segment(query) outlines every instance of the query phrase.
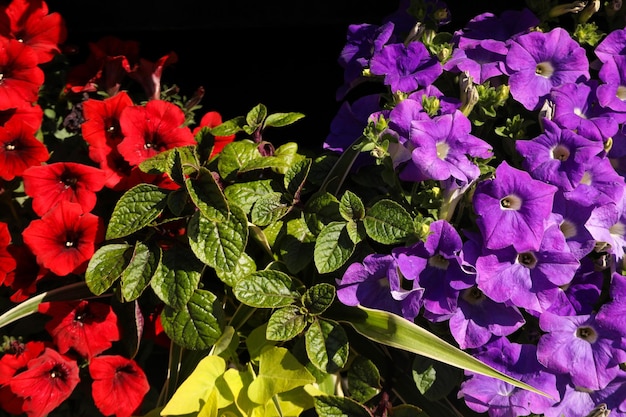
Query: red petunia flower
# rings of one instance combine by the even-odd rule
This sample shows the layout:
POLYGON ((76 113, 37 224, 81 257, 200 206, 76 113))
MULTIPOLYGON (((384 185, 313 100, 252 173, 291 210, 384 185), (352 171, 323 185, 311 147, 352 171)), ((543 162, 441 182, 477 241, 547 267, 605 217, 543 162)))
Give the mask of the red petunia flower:
POLYGON ((46 146, 36 138, 32 126, 17 118, 13 118, 0 128, 0 178, 9 181, 22 174, 26 169, 32 166, 39 165, 50 157, 46 146))
POLYGON ((0 222, 0 286, 4 283, 6 278, 8 274, 15 270, 17 264, 15 259, 8 250, 8 247, 11 242, 11 236, 8 227, 7 223, 0 222))
POLYGON ((160 100, 151 100, 145 106, 131 106, 124 109, 120 118, 120 122, 124 138, 117 148, 121 155, 132 165, 137 165, 146 159, 168 149, 197 144, 189 128, 183 126, 185 115, 179 107, 171 103, 160 100))
MULTIPOLYGON (((222 124, 222 118, 221 114, 215 111, 209 111, 203 115, 199 124, 193 131, 194 136, 204 127, 212 128, 218 126, 222 124)), ((230 143, 234 140, 236 135, 229 135, 227 136, 218 136, 214 137, 214 143, 213 148, 209 159, 220 153, 226 145, 230 143)))
POLYGON ((18 396, 12 392, 9 383, 14 376, 27 369, 27 365, 30 360, 39 356, 44 350, 45 346, 44 342, 32 341, 23 344, 17 341, 10 351, 0 358, 0 408, 4 409, 8 414, 19 415, 23 412, 24 399, 18 396))
POLYGON ((103 100, 89 99, 83 102, 83 115, 85 122, 81 124, 82 136, 89 145, 89 156, 95 162, 102 163, 110 152, 117 147, 124 137, 121 129, 119 120, 122 112, 125 108, 133 105, 132 98, 125 92, 121 92, 111 97, 103 100))
POLYGON ((17 107, 0 110, 0 127, 5 126, 10 120, 20 119, 31 128, 33 133, 37 132, 41 125, 43 118, 43 110, 37 103, 35 105, 25 102, 17 107))
POLYGON ((82 208, 83 212, 88 213, 95 207, 97 199, 96 193, 103 188, 106 180, 104 172, 97 168, 73 162, 59 162, 46 165, 30 167, 23 172, 24 188, 25 193, 32 198, 32 208, 37 215, 42 216, 61 201, 77 202, 82 208))
POLYGON ((178 58, 175 52, 170 52, 170 53, 162 57, 154 63, 144 59, 140 59, 138 65, 134 66, 132 70, 129 74, 130 77, 141 84, 148 100, 159 100, 161 92, 161 80, 163 69, 167 66, 176 63, 178 58))
POLYGON ((49 269, 53 273, 60 276, 64 276, 73 273, 81 273, 85 271, 88 262, 95 251, 95 246, 104 238, 104 225, 102 219, 95 215, 83 212, 80 204, 62 201, 40 219, 31 221, 29 225, 22 233, 23 240, 35 255, 38 263, 49 269))
POLYGON ((117 317, 109 304, 98 302, 81 300, 83 301, 57 302, 45 302, 38 305, 39 312, 53 318, 46 323, 45 328, 51 336, 60 353, 66 353, 72 348, 83 357, 90 359, 110 348, 112 343, 120 339, 120 333, 117 321, 117 317))
POLYGON ((43 417, 53 410, 69 397, 79 381, 79 370, 76 362, 71 360, 50 348, 45 348, 44 352, 38 357, 29 361, 27 365, 28 369, 14 376, 10 382, 11 391, 24 399, 23 411, 30 417, 43 417))
POLYGON ((0 83, 0 110, 18 107, 25 102, 30 103, 37 102, 39 90, 44 81, 44 74, 42 69, 38 67, 38 58, 35 51, 18 40, 10 39, 0 36, 0 68, 2 68, 2 83, 0 83))
POLYGON ((31 47, 37 54, 39 64, 49 62, 60 51, 58 46, 66 40, 67 32, 63 18, 59 13, 49 13, 47 4, 41 0, 13 0, 7 5, 3 7, 1 12, 8 17, 8 21, 0 18, 0 35, 18 40, 31 47))
POLYGON ((26 245, 17 245, 13 244, 6 248, 16 261, 17 265, 15 269, 7 274, 4 282, 5 286, 10 287, 14 292, 10 297, 11 302, 18 303, 24 301, 37 291, 37 283, 43 279, 49 274, 49 270, 38 265, 35 257, 26 245))
POLYGON ((66 90, 74 93, 91 92, 97 91, 99 87, 106 92, 110 87, 112 75, 102 68, 112 59, 117 60, 125 72, 126 64, 130 69, 137 62, 139 55, 139 43, 135 41, 125 41, 113 36, 106 36, 93 43, 89 43, 90 53, 85 63, 73 67, 68 74, 66 86, 66 90), (124 58, 125 62, 120 59, 124 58))
POLYGON ((102 355, 92 359, 89 365, 89 372, 93 380, 92 389, 92 395, 96 406, 104 416, 130 417, 141 404, 150 387, 144 372, 133 360, 119 356, 110 356, 102 355))

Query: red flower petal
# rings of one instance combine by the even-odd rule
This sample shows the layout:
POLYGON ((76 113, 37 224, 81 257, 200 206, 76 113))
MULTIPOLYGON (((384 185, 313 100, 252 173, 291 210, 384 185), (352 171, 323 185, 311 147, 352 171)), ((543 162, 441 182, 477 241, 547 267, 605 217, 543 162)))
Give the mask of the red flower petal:
MULTIPOLYGON (((46 146, 35 138, 33 128, 21 120, 14 118, 2 127, 0 127, 0 178, 4 179, 8 181, 13 179, 17 176, 21 176, 26 169, 32 166, 38 165, 47 160, 49 156, 46 146)), ((2 100, 0 90, 0 103, 2 100)))
POLYGON ((3 70, 3 74, 2 83, 0 83, 0 109, 14 108, 23 104, 23 102, 33 103, 37 101, 39 90, 43 83, 44 79, 44 74, 41 68, 38 67, 38 58, 36 53, 33 49, 22 43, 14 39, 8 39, 4 37, 0 37, 0 66, 3 70))
POLYGON ((41 219, 32 221, 22 234, 24 242, 28 245, 40 264, 59 276, 64 276, 73 272, 78 273, 84 272, 88 262, 95 251, 95 245, 103 239, 104 231, 104 225, 102 219, 90 213, 83 213, 79 204, 66 201, 62 201, 51 210, 46 213, 41 219))
MULTIPOLYGON (((203 127, 207 127, 212 128, 218 126, 222 124, 222 119, 221 114, 215 111, 210 111, 205 113, 201 120, 199 125, 194 129, 193 134, 196 135, 203 127)), ((210 158, 220 153, 227 144, 232 142, 235 139, 236 135, 230 135, 226 136, 216 136, 214 139, 214 143, 210 158)))
POLYGON ((113 342, 120 340, 120 333, 117 322, 117 318, 110 305, 104 303, 82 300, 84 301, 60 302, 47 302, 39 304, 39 312, 53 318, 45 324, 45 328, 51 335, 60 353, 65 353, 73 349, 85 358, 90 359, 110 348, 113 342))
POLYGON ((114 415, 118 417, 130 417, 139 406, 150 387, 144 372, 133 360, 118 356, 110 356, 102 355, 92 359, 89 366, 89 372, 94 381, 92 385, 92 393, 95 404, 102 414, 106 416, 114 415))
POLYGON ((24 410, 29 417, 43 417, 53 410, 69 397, 79 381, 79 371, 76 362, 67 358, 50 348, 46 348, 40 356, 29 361, 27 370, 14 376, 9 385, 12 392, 21 397, 25 398, 24 405, 24 410))
POLYGON ((33 198, 32 205, 33 210, 41 217, 60 201, 66 201, 78 203, 82 208, 83 212, 88 213, 96 206, 96 192, 103 188, 106 180, 104 172, 97 168, 77 163, 67 162, 60 162, 41 166, 34 166, 24 171, 23 176, 25 193, 33 198))

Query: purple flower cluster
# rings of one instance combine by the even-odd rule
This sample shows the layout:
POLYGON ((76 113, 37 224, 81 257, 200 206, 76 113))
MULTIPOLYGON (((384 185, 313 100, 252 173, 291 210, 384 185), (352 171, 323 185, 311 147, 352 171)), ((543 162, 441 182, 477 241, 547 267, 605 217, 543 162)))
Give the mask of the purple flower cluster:
POLYGON ((361 305, 393 312, 413 321, 420 316, 434 323, 445 323, 458 346, 494 367, 549 394, 552 398, 542 397, 497 380, 469 373, 457 392, 470 409, 497 417, 511 417, 542 414, 547 417, 584 416, 599 403, 605 403, 613 416, 626 417, 626 373, 619 365, 626 362, 626 277, 621 274, 626 246, 626 29, 614 30, 589 52, 564 28, 539 29, 540 20, 527 9, 495 15, 484 12, 452 35, 451 52, 444 58, 423 38, 399 29, 390 18, 383 26, 367 25, 350 28, 342 59, 347 79, 338 96, 344 97, 357 79, 377 80, 388 88, 388 93, 366 97, 342 106, 324 146, 339 152, 359 136, 374 117, 385 117, 388 134, 403 151, 388 154, 399 180, 410 187, 436 184, 444 197, 440 217, 433 215, 426 239, 372 254, 353 264, 337 279, 339 300, 348 305, 361 305), (511 90, 506 105, 536 119, 537 132, 529 137, 510 139, 508 149, 502 137, 488 133, 476 119, 471 106, 461 92, 448 86, 460 75, 467 75, 475 84, 490 87, 505 85, 511 90), (451 198, 468 202, 470 209, 455 215, 451 198), (485 175, 485 166, 491 166, 491 174, 485 175))

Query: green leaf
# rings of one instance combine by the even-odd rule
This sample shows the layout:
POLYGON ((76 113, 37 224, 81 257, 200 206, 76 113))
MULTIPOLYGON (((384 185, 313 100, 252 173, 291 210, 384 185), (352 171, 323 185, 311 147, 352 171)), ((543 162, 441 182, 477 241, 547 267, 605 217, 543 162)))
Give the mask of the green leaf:
POLYGON ((139 164, 139 168, 143 172, 156 175, 162 173, 166 173, 175 181, 181 185, 183 182, 183 174, 187 174, 193 171, 199 164, 197 156, 195 152, 196 146, 183 146, 170 149, 161 152, 143 161, 139 164))
POLYGON ((266 332, 266 339, 274 341, 285 341, 290 340, 295 337, 303 331, 307 324, 306 318, 300 310, 300 308, 294 305, 291 305, 275 310, 268 321, 266 332))
MULTIPOLYGON (((246 122, 248 126, 254 129, 259 126, 263 123, 267 116, 267 109, 265 105, 260 103, 250 110, 246 116, 246 122)), ((250 134, 253 132, 246 132, 250 134)))
POLYGON ((239 206, 248 214, 256 201, 267 194, 275 192, 272 186, 273 179, 264 179, 264 180, 260 180, 243 183, 237 183, 227 186, 224 191, 224 194, 227 200, 239 206))
POLYGON ((359 355, 352 362, 347 374, 348 386, 350 397, 359 402, 364 403, 372 398, 380 392, 381 388, 379 371, 371 360, 359 355))
POLYGON ((355 194, 348 190, 343 194, 343 195, 340 201, 339 209, 340 213, 344 220, 348 221, 355 220, 362 220, 365 215, 365 208, 363 203, 359 197, 355 194))
POLYGON ((425 412, 418 407, 410 404, 402 404, 392 408, 390 414, 394 417, 430 417, 425 412))
POLYGON ((232 271, 224 271, 217 268, 215 271, 219 279, 226 284, 232 288, 241 278, 246 276, 256 271, 257 269, 256 264, 253 258, 248 255, 247 253, 243 252, 239 260, 235 265, 232 271))
POLYGON ((176 216, 182 216, 187 206, 189 200, 189 196, 185 188, 180 188, 173 191, 168 195, 167 202, 167 206, 170 211, 176 216))
POLYGON ((367 236, 367 234, 364 227, 363 222, 351 220, 347 222, 346 227, 348 235, 352 241, 355 245, 364 240, 367 236))
POLYGON ((303 270, 310 263, 313 258, 313 253, 315 245, 315 237, 310 231, 306 223, 302 217, 291 219, 287 222, 286 233, 279 238, 277 251, 290 272, 295 274, 303 270))
POLYGON ((268 115, 263 126, 267 127, 281 127, 289 125, 306 116, 302 113, 290 112, 288 113, 275 113, 268 115))
POLYGON ((142 183, 132 188, 122 195, 115 206, 109 223, 107 228, 106 235, 107 240, 119 238, 130 235, 148 225, 160 215, 167 204, 167 198, 170 191, 163 189, 151 184, 146 184, 142 183))
POLYGON ((180 245, 175 245, 169 249, 163 251, 161 260, 150 284, 155 294, 167 305, 176 310, 184 309, 198 287, 204 267, 203 263, 197 259, 189 249, 180 245))
POLYGON ((175 392, 170 400, 163 409, 160 414, 162 416, 174 416, 185 415, 200 411, 206 399, 215 387, 216 381, 226 370, 226 361, 217 355, 209 355, 202 359, 198 364, 192 373, 180 386, 175 392))
POLYGON ((221 177, 228 181, 233 180, 241 169, 255 159, 262 158, 262 156, 258 150, 257 144, 249 140, 240 140, 226 145, 220 154, 218 161, 218 171, 221 177))
POLYGON ((263 227, 268 225, 277 221, 287 214, 290 211, 291 207, 286 204, 282 199, 282 194, 278 192, 274 192, 263 195, 259 198, 252 208, 251 213, 251 220, 253 224, 263 227))
POLYGON ((191 217, 188 226, 188 235, 190 246, 196 256, 203 262, 211 267, 222 271, 231 272, 235 269, 248 241, 248 220, 242 209, 232 205, 230 214, 226 221, 212 221, 197 212, 191 217))
POLYGON ((222 309, 220 300, 213 294, 209 291, 197 289, 194 293, 185 307, 180 310, 176 310, 166 305, 161 314, 161 319, 164 330, 169 337, 178 344, 187 349, 192 350, 197 350, 208 349, 218 340, 222 333, 224 318, 224 313, 222 309))
POLYGON ((371 413, 364 406, 349 398, 345 397, 321 395, 314 397, 314 403, 315 409, 319 417, 373 417, 371 413))
POLYGON ((127 252, 133 247, 127 244, 110 244, 101 247, 96 251, 89 261, 85 274, 85 281, 90 290, 96 295, 100 295, 107 291, 122 274, 128 263, 127 252))
POLYGON ((136 241, 132 256, 128 265, 124 270, 121 276, 121 293, 124 301, 131 301, 136 299, 142 294, 144 290, 149 284, 160 262, 160 248, 156 247, 152 248, 140 241, 136 241))
POLYGON ((245 119, 243 116, 239 116, 232 119, 226 121, 215 127, 209 129, 210 133, 214 136, 228 136, 233 135, 243 130, 243 126, 245 125, 245 119))
POLYGON ((442 399, 448 396, 455 387, 459 386, 463 379, 463 372, 459 369, 435 360, 418 355, 413 359, 412 370, 412 375, 418 389, 429 401, 436 401, 442 399))
POLYGON ((284 186, 288 193, 295 201, 299 201, 299 196, 309 174, 312 163, 311 158, 305 158, 295 162, 293 165, 291 165, 285 174, 284 179, 284 186))
POLYGON ((329 320, 317 318, 310 326, 305 334, 305 341, 307 354, 312 364, 322 371, 329 373, 334 373, 339 371, 345 364, 348 358, 349 350, 348 338, 344 329, 336 322, 329 320))
POLYGON ((354 251, 355 245, 347 231, 345 222, 331 222, 322 229, 319 234, 316 241, 314 251, 314 261, 317 269, 321 274, 333 272, 343 266, 350 257, 354 251))
POLYGON ((443 362, 461 369, 498 379, 515 386, 550 398, 550 396, 489 366, 412 322, 392 313, 361 307, 350 307, 334 303, 331 316, 341 322, 349 324, 359 333, 375 342, 410 352, 443 362))
POLYGON ((343 221, 339 209, 339 201, 336 197, 329 193, 318 193, 310 198, 305 207, 305 219, 309 229, 314 234, 318 234, 325 225, 333 221, 343 221))
POLYGON ((377 242, 384 244, 395 244, 400 243, 405 239, 415 233, 413 220, 409 213, 399 204, 394 201, 385 199, 377 202, 368 210, 363 221, 368 235, 377 242))
POLYGON ((301 297, 296 288, 296 284, 290 276, 282 272, 275 270, 264 270, 255 272, 239 280, 233 288, 233 292, 236 298, 243 303, 253 307, 276 308, 288 306, 301 297))
POLYGON ((320 283, 322 284, 317 284, 308 289, 302 297, 302 302, 308 313, 312 315, 318 315, 322 313, 331 305, 335 298, 336 292, 335 286, 327 283, 320 283))
POLYGON ((248 395, 251 400, 258 404, 265 404, 275 395, 281 393, 315 382, 315 378, 306 369, 287 349, 278 347, 272 347, 262 352, 259 357, 259 370, 257 378, 251 383, 248 389, 248 395))
POLYGON ((185 184, 188 192, 191 199, 203 216, 212 221, 224 221, 228 216, 229 208, 225 198, 220 188, 212 174, 208 169, 202 167, 195 176, 186 179, 185 184))

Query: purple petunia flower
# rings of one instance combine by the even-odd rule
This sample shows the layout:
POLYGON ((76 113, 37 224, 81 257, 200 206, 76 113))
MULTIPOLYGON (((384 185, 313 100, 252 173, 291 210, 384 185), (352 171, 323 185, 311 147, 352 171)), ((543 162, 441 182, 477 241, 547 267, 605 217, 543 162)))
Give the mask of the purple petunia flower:
POLYGON ((375 52, 370 61, 370 70, 372 74, 377 75, 384 76, 384 84, 390 86, 392 92, 395 93, 399 91, 409 93, 421 87, 427 86, 434 82, 443 71, 442 67, 438 60, 430 54, 424 45, 420 42, 414 41, 406 45, 402 43, 397 43, 385 45, 381 51, 375 52))
POLYGON ((585 226, 596 242, 602 242, 608 244, 607 252, 614 255, 617 262, 620 262, 624 256, 624 252, 626 245, 626 210, 624 198, 623 196, 617 204, 610 203, 594 208, 585 226))
POLYGON ((557 191, 557 187, 532 179, 528 173, 509 166, 506 162, 502 162, 496 169, 495 178, 479 182, 476 187, 473 199, 474 210, 478 216, 476 222, 484 240, 486 248, 496 250, 512 245, 517 252, 534 251, 539 249, 547 221, 551 213, 554 195, 557 191))
POLYGON ((565 286, 559 287, 559 292, 555 300, 547 311, 563 316, 591 314, 595 308, 600 296, 604 279, 604 275, 602 271, 596 271, 594 262, 591 258, 587 257, 580 260, 581 266, 576 272, 571 282, 565 286))
POLYGON ((572 191, 582 179, 587 165, 591 158, 604 150, 601 142, 592 141, 567 129, 561 129, 558 125, 545 118, 543 122, 545 131, 537 137, 531 140, 518 140, 515 144, 517 151, 524 157, 523 166, 535 179, 554 185, 565 191, 572 191))
POLYGON ((559 227, 565 238, 569 248, 573 255, 579 260, 589 254, 593 249, 595 245, 595 241, 593 237, 585 226, 591 215, 594 206, 584 205, 576 201, 566 199, 563 192, 559 191, 555 195, 553 206, 553 213, 558 216, 558 221, 559 227))
POLYGON ((409 148, 412 149, 412 157, 410 162, 400 174, 402 180, 419 181, 431 179, 436 180, 446 180, 452 177, 463 183, 470 183, 480 175, 480 171, 477 165, 469 159, 468 155, 474 157, 487 158, 491 156, 491 148, 489 144, 470 134, 471 130, 471 121, 458 110, 451 114, 447 114, 426 120, 416 120, 411 123, 410 140, 409 148))
POLYGON ((595 54, 601 62, 605 63, 611 60, 615 56, 626 55, 626 29, 618 29, 610 32, 597 46, 594 52, 595 54))
POLYGON ((601 306, 596 316, 596 320, 603 325, 603 327, 611 329, 621 334, 622 338, 626 337, 626 277, 617 273, 613 273, 610 285, 610 301, 601 306))
POLYGON ((553 87, 567 83, 585 81, 589 79, 589 65, 584 48, 579 43, 572 39, 565 29, 558 27, 546 33, 540 32, 533 32, 521 35, 510 42, 509 51, 506 57, 506 66, 509 77, 510 94, 528 110, 536 110, 543 104, 543 100, 548 96, 553 87))
POLYGON ((352 143, 362 135, 371 115, 381 109, 379 102, 380 96, 376 94, 372 94, 358 98, 351 104, 347 101, 342 103, 337 113, 331 122, 330 128, 330 132, 323 145, 324 149, 341 152, 347 149, 352 143))
POLYGON ((463 244, 457 230, 445 220, 440 220, 430 224, 430 233, 425 242, 419 242, 409 247, 403 248, 395 248, 392 252, 400 272, 406 279, 413 280, 424 290, 422 298, 424 308, 435 316, 449 314, 455 310, 459 288, 464 288, 469 285, 463 283, 471 279, 462 265, 461 252, 463 244))
POLYGON ((566 199, 579 202, 580 204, 598 206, 617 202, 623 197, 625 184, 624 178, 617 174, 611 164, 608 158, 600 156, 594 156, 587 165, 583 177, 577 187, 571 191, 565 192, 566 199))
POLYGON ((550 312, 545 312, 540 316, 539 323, 540 327, 545 333, 540 339, 537 346, 537 357, 540 362, 549 369, 557 373, 569 373, 575 386, 587 389, 598 390, 607 386, 618 374, 620 361, 624 356, 624 352, 620 347, 620 334, 598 322, 593 315, 559 316, 550 312))
POLYGON ((343 276, 338 282, 337 297, 343 304, 351 306, 361 305, 365 307, 378 309, 398 314, 409 320, 415 319, 421 307, 421 298, 424 290, 414 283, 412 290, 405 290, 401 282, 402 277, 399 275, 394 257, 390 255, 372 254, 366 257, 362 263, 354 263, 348 267, 343 276))
POLYGON ((561 381, 569 379, 565 375, 557 377, 557 385, 562 385, 561 392, 561 398, 559 402, 555 404, 544 412, 545 417, 580 416, 586 416, 599 404, 606 404, 607 408, 610 412, 610 417, 626 417, 626 404, 623 403, 626 396, 626 372, 620 370, 617 375, 605 388, 598 390, 589 390, 576 387, 569 381, 563 383, 561 381))
POLYGON ((611 59, 604 62, 599 72, 598 76, 605 83, 598 86, 596 90, 596 94, 600 105, 613 111, 614 118, 620 123, 626 122, 626 56, 620 55, 615 55, 611 59))
POLYGON ((444 65, 444 70, 454 72, 468 72, 469 74, 477 84, 481 84, 493 77, 499 76, 504 74, 504 62, 508 49, 503 42, 491 40, 485 40, 475 46, 464 49, 456 48, 451 57, 444 65))
POLYGON ((516 387, 497 379, 467 372, 471 377, 462 383, 459 392, 459 397, 464 399, 469 408, 480 413, 487 412, 490 417, 517 417, 532 414, 541 414, 551 406, 559 396, 556 386, 556 376, 545 369, 536 359, 536 349, 535 345, 511 343, 506 337, 501 337, 489 343, 475 357, 497 369, 550 395, 552 399, 516 387))
POLYGON ((498 250, 491 250, 483 249, 483 253, 476 259, 477 281, 478 288, 496 302, 507 302, 532 312, 540 313, 546 310, 557 299, 558 287, 568 284, 572 279, 580 264, 574 255, 570 253, 562 233, 555 223, 545 230, 539 249, 535 251, 518 252, 511 246, 498 250))

